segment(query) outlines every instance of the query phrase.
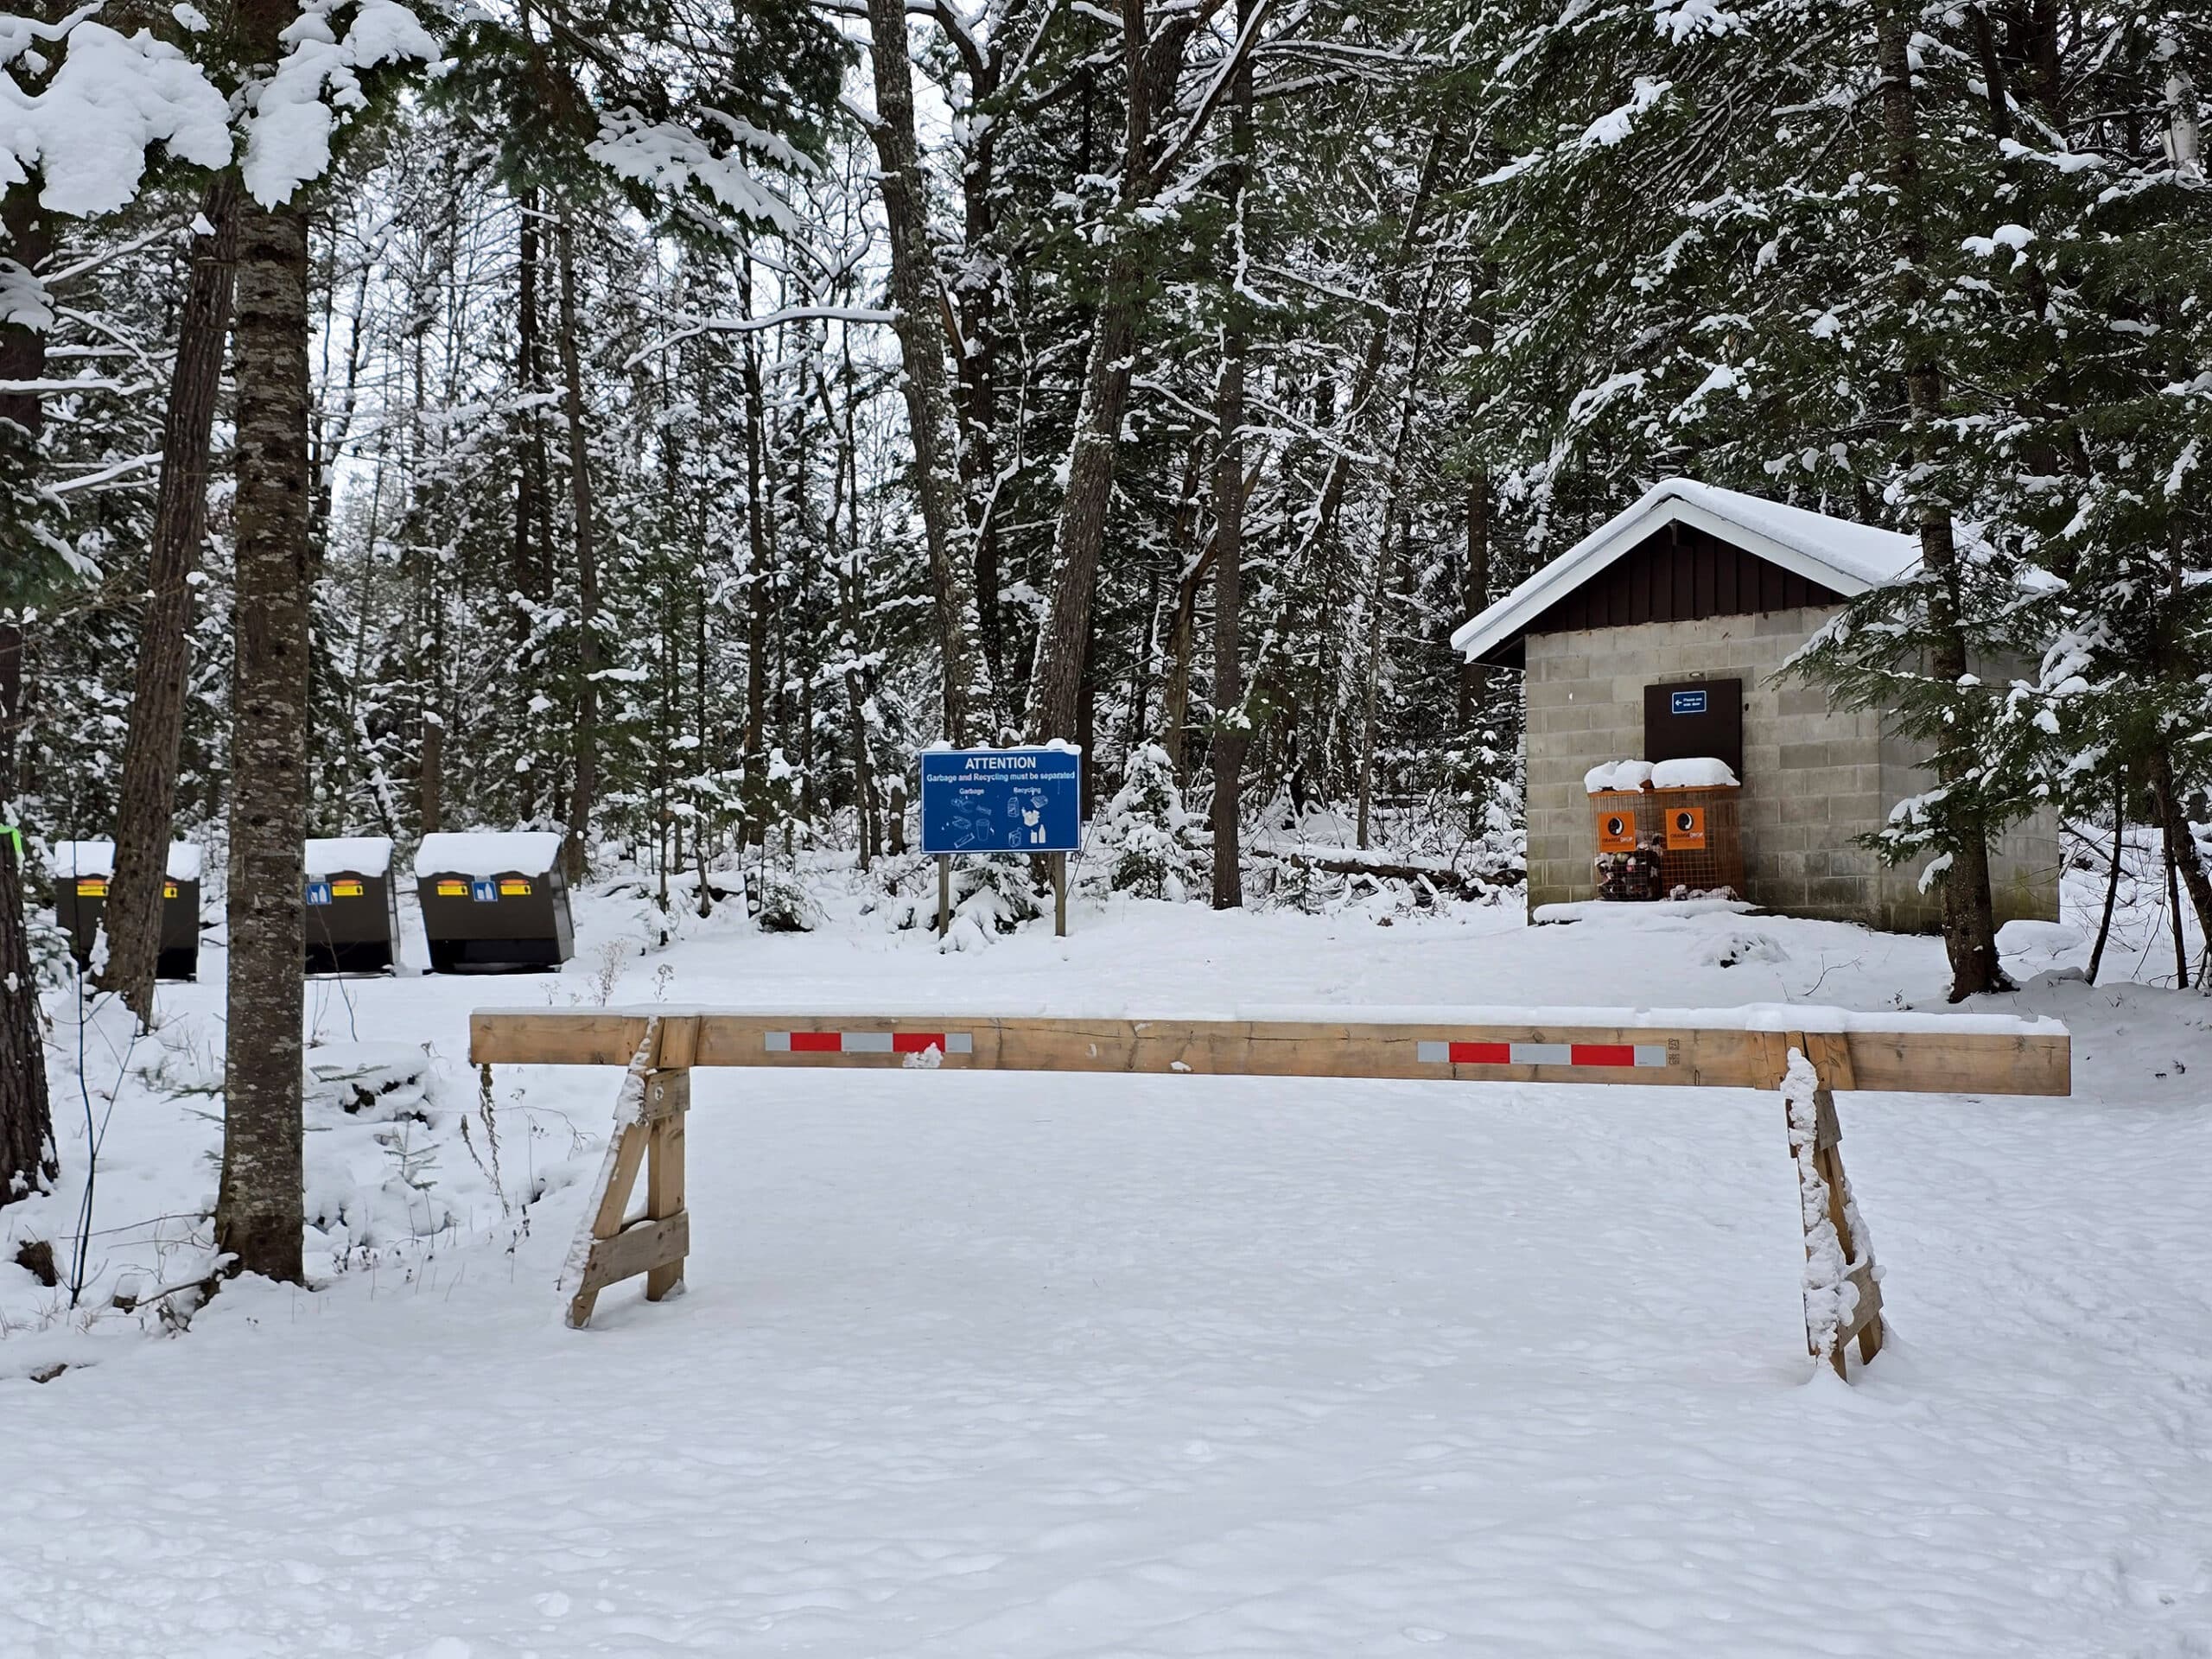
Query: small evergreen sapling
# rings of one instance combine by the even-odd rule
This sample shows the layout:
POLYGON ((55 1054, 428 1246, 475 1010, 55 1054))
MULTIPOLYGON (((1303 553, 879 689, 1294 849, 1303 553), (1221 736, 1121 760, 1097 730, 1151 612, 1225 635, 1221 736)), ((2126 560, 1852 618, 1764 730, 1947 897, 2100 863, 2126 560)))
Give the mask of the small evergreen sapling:
POLYGON ((1175 779, 1173 764, 1162 747, 1147 743, 1131 753, 1124 784, 1109 803, 1097 838, 1098 868, 1103 870, 1106 890, 1181 902, 1199 878, 1199 862, 1190 817, 1175 779))

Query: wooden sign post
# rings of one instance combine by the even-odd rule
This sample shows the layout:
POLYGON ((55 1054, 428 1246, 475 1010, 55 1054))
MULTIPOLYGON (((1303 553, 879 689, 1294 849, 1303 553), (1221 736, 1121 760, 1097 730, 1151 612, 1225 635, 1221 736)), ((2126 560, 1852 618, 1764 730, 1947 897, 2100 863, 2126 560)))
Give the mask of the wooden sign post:
POLYGON ((1797 1178, 1804 1257, 1803 1294, 1808 1351, 1844 1375, 1849 1343, 1872 1361, 1885 1340, 1878 1269, 1840 1160, 1834 1090, 2058 1096, 2070 1092, 2070 1038, 2054 1021, 1897 1018, 1793 1008, 1805 1024, 1823 1014, 1833 1028, 1768 1032, 1681 1014, 1663 1026, 1599 1011, 1563 1015, 1560 1022, 1459 1024, 1447 1017, 1269 1017, 1214 1020, 719 1012, 674 1014, 622 1009, 478 1011, 470 1021, 473 1062, 627 1065, 594 1201, 563 1276, 570 1325, 588 1324, 600 1289, 642 1273, 651 1301, 680 1288, 690 1235, 683 1170, 683 1128, 692 1066, 932 1068, 1746 1088, 1780 1090, 1797 1178), (645 1210, 631 1215, 629 1198, 641 1166, 648 1180, 645 1210))

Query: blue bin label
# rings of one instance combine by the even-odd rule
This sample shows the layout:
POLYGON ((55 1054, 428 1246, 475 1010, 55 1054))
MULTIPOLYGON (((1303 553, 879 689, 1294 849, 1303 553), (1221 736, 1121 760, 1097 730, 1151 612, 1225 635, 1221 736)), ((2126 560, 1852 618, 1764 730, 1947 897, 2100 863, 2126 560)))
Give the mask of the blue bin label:
POLYGON ((1675 691, 1670 696, 1671 713, 1675 715, 1702 715, 1708 711, 1708 692, 1703 690, 1675 691))
POLYGON ((500 896, 499 882, 492 879, 476 879, 471 882, 471 898, 477 902, 497 903, 500 896))
POLYGON ((320 906, 331 905, 333 899, 331 886, 327 880, 308 880, 306 888, 306 904, 310 906, 320 906))

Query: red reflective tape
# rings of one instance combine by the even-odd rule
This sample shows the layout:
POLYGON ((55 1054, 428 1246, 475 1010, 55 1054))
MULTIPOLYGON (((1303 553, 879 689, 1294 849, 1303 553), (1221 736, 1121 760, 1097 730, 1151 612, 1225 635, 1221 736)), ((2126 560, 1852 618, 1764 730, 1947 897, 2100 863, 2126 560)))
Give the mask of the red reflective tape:
POLYGON ((1506 1043, 1453 1041, 1448 1045, 1448 1058, 1451 1064, 1507 1065, 1511 1063, 1510 1045, 1506 1043))
POLYGON ((1575 1044, 1572 1046, 1572 1064, 1576 1065, 1632 1067, 1636 1063, 1634 1046, 1625 1045, 1575 1044))
POLYGON ((791 1050, 794 1052, 839 1052, 842 1049, 842 1033, 835 1032, 804 1032, 795 1031, 790 1033, 791 1050))
POLYGON ((934 1048, 942 1052, 947 1046, 944 1033, 898 1033, 893 1034, 892 1040, 893 1052, 896 1053, 922 1053, 934 1048))

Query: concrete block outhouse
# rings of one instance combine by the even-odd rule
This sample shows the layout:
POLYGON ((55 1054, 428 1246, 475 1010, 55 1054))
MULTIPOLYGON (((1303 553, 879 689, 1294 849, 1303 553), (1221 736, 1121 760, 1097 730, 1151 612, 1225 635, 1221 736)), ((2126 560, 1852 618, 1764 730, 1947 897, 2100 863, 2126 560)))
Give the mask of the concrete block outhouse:
MULTIPOLYGON (((1783 664, 1851 598, 1911 571, 1919 558, 1916 538, 1680 478, 1666 480, 1453 632, 1452 644, 1471 661, 1520 670, 1524 678, 1529 907, 1592 898, 1596 832, 1584 777, 1595 766, 1625 759, 1662 760, 1720 747, 1738 777, 1746 899, 1778 912, 1853 921, 1893 931, 1926 931, 1940 925, 1940 893, 1919 890, 1924 859, 1889 868, 1855 839, 1884 825, 1894 804, 1933 785, 1879 710, 1838 710, 1820 686, 1779 676, 1783 664), (1675 731, 1673 709, 1704 716, 1700 732, 1675 731)), ((1997 919, 2056 919, 2060 863, 2055 812, 2016 823, 1991 846, 1997 919)))

